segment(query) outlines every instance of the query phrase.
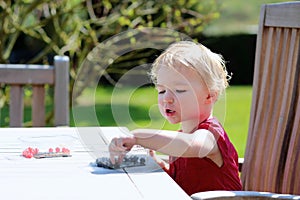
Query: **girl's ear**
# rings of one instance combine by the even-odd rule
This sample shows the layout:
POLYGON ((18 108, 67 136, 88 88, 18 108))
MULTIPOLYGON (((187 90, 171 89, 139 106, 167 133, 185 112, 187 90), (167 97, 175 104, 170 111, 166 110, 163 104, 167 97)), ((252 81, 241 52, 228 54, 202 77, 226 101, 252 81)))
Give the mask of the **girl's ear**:
POLYGON ((218 98, 218 93, 215 91, 210 91, 207 96, 206 99, 205 103, 206 102, 208 104, 212 104, 216 102, 218 98))

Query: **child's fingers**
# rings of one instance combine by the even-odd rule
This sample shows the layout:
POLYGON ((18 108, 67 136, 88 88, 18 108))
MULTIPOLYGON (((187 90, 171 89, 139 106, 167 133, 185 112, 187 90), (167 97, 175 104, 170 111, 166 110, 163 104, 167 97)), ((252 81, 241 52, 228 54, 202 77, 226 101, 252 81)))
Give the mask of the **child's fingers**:
POLYGON ((110 152, 110 160, 113 165, 116 163, 115 160, 116 155, 115 154, 110 152))
POLYGON ((118 159, 118 164, 121 164, 123 161, 123 159, 126 153, 123 153, 119 155, 117 161, 118 159))
POLYGON ((127 147, 124 146, 124 143, 122 138, 113 138, 110 144, 109 145, 110 160, 112 164, 116 164, 116 162, 120 164, 122 161, 126 153, 128 152, 127 147))
POLYGON ((156 155, 154 150, 151 150, 150 148, 149 153, 151 157, 154 157, 156 155))
POLYGON ((110 144, 109 145, 109 151, 121 151, 119 152, 125 151, 128 149, 126 148, 122 138, 113 138, 110 144))

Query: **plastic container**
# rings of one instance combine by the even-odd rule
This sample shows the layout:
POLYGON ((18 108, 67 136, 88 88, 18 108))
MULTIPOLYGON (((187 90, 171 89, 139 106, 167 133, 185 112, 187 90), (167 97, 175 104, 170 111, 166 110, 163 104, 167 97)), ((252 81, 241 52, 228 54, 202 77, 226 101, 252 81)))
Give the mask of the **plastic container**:
POLYGON ((124 152, 123 158, 121 162, 119 162, 117 155, 115 159, 115 164, 111 164, 110 157, 108 152, 103 152, 103 155, 96 160, 97 166, 100 167, 111 169, 115 169, 130 168, 138 167, 147 166, 149 157, 149 150, 137 145, 136 145, 128 152, 124 152))
POLYGON ((43 136, 21 137, 19 139, 21 143, 22 151, 22 155, 25 157, 29 158, 34 157, 38 158, 53 157, 65 157, 70 156, 74 146, 74 144, 77 138, 74 137, 69 135, 47 135, 43 136))

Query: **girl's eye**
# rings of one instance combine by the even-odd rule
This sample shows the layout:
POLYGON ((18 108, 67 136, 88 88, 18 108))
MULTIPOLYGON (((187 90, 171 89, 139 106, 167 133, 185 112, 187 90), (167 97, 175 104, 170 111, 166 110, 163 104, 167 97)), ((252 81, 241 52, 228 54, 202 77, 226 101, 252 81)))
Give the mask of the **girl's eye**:
POLYGON ((186 92, 186 90, 176 90, 177 93, 181 93, 186 92))
POLYGON ((164 94, 165 92, 165 90, 162 90, 158 91, 158 94, 164 94))

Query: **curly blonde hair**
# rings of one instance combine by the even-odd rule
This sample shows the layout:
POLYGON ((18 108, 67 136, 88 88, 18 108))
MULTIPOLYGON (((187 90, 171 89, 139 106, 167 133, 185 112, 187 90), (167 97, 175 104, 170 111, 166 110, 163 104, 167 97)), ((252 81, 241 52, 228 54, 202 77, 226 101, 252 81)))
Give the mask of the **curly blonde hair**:
POLYGON ((190 68, 196 71, 200 76, 207 86, 210 91, 216 91, 220 95, 228 87, 231 76, 228 73, 226 69, 225 62, 222 56, 213 52, 202 44, 196 43, 189 41, 181 41, 172 44, 157 58, 153 64, 150 72, 150 76, 154 84, 158 83, 157 82, 157 73, 159 69, 162 65, 170 67, 177 68, 182 66, 190 68))

